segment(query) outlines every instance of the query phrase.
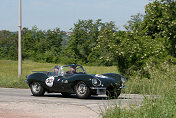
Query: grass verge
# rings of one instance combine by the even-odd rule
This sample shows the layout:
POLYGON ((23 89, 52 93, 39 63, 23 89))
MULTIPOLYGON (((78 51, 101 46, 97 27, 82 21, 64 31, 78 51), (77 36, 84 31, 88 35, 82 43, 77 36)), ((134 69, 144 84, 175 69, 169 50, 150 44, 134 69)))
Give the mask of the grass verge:
POLYGON ((134 76, 133 79, 130 80, 126 83, 128 88, 123 91, 125 93, 139 93, 144 95, 144 99, 142 106, 140 107, 134 106, 136 107, 132 107, 129 109, 120 109, 119 105, 112 106, 106 110, 106 111, 101 114, 103 118, 176 118, 176 91, 176 65, 162 64, 159 67, 161 68, 154 67, 150 68, 151 78, 152 79, 145 79, 147 78, 140 79, 134 76), (153 96, 155 96, 150 98, 146 97, 145 96, 146 94, 153 96))

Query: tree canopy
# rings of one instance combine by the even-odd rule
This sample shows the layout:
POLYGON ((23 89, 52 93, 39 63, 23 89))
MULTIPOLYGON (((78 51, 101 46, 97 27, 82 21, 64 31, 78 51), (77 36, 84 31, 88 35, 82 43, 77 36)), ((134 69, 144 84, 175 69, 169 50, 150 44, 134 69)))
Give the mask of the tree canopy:
MULTIPOLYGON (((22 53, 23 59, 28 59, 41 62, 60 63, 67 63, 65 64, 73 63, 93 65, 103 65, 107 66, 116 65, 122 73, 129 75, 138 72, 150 79, 149 68, 149 64, 155 64, 159 62, 163 62, 176 63, 176 4, 175 0, 154 0, 145 6, 145 14, 140 14, 140 13, 131 16, 131 20, 129 20, 125 26, 126 30, 121 32, 117 27, 114 22, 104 22, 100 19, 94 21, 90 19, 88 20, 80 20, 74 24, 71 35, 66 35, 66 33, 58 28, 51 30, 40 30, 35 26, 31 29, 23 28, 22 33, 22 53)), ((17 59, 17 32, 13 32, 2 30, 0 33, 0 58, 11 59, 17 59)))

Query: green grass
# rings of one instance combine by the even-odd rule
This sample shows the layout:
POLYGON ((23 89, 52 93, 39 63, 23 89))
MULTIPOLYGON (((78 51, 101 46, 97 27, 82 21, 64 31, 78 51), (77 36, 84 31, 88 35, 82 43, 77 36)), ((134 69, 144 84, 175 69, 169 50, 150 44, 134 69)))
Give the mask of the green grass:
POLYGON ((117 105, 114 106, 116 107, 112 107, 112 106, 106 110, 106 111, 101 114, 103 118, 176 118, 176 93, 175 95, 176 88, 174 88, 172 87, 171 89, 163 91, 164 92, 164 96, 162 93, 159 97, 151 98, 145 98, 143 102, 142 106, 138 107, 131 107, 131 109, 119 109, 121 108, 117 105))
POLYGON ((49 67, 49 64, 44 65, 29 61, 25 61, 22 63, 23 67, 22 69, 23 71, 22 77, 20 78, 18 78, 18 63, 17 61, 5 60, 0 60, 0 87, 7 87, 22 88, 26 88, 28 87, 26 83, 25 82, 25 76, 29 74, 30 74, 30 72, 34 69, 41 69, 41 68, 40 65, 43 67, 42 69, 47 68, 48 65, 49 67))
MULTIPOLYGON (((62 64, 44 63, 39 63, 27 60, 22 62, 22 76, 19 80, 18 75, 18 63, 17 61, 7 60, 0 60, 0 87, 4 87, 21 88, 28 88, 27 84, 25 82, 25 76, 31 74, 31 71, 48 71, 52 69, 55 65, 59 65, 61 66, 62 64)), ((99 66, 100 67, 94 66, 84 66, 85 69, 87 73, 92 74, 110 73, 118 73, 118 71, 116 67, 114 66, 109 67, 99 66)))
POLYGON ((176 66, 174 65, 166 64, 162 64, 157 67, 151 67, 150 69, 151 79, 147 79, 145 78, 141 79, 137 78, 137 76, 132 77, 126 84, 127 88, 122 92, 127 93, 139 93, 144 95, 144 99, 143 103, 141 107, 132 107, 129 109, 122 109, 117 105, 111 106, 110 108, 106 109, 106 111, 101 114, 103 118, 176 118, 176 66), (145 97, 146 94, 150 95, 155 97, 153 97, 149 98, 145 97))

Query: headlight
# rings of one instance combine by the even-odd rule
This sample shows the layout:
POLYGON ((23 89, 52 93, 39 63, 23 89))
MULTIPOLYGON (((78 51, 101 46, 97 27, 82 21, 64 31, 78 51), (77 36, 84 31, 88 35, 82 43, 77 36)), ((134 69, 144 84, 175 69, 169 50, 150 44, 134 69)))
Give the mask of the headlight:
POLYGON ((92 79, 92 82, 95 86, 98 82, 98 80, 96 79, 92 79))
POLYGON ((125 83, 126 82, 126 78, 122 76, 121 75, 121 79, 122 83, 125 83))
POLYGON ((92 80, 92 84, 96 86, 102 85, 101 84, 101 83, 99 79, 93 78, 92 80))

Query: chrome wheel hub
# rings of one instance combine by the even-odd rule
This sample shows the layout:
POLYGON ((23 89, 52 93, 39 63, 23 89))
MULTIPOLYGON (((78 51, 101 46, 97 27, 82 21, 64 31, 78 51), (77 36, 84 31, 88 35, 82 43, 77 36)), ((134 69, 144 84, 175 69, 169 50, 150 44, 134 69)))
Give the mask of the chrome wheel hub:
POLYGON ((40 87, 38 83, 34 83, 32 86, 33 91, 35 92, 39 92, 40 91, 40 87))
POLYGON ((86 85, 81 83, 81 85, 80 83, 77 90, 79 94, 85 94, 87 90, 87 89, 86 85))

